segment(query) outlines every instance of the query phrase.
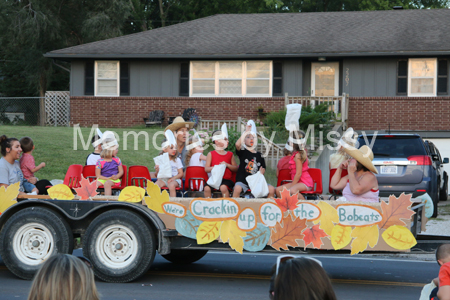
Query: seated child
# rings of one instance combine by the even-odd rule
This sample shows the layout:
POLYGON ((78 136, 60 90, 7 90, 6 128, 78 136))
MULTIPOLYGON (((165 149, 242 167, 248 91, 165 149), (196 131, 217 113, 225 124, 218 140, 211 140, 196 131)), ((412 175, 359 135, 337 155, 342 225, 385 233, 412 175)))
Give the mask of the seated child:
POLYGON ((441 244, 436 251, 436 259, 440 267, 438 281, 435 279, 435 283, 439 286, 438 290, 433 290, 430 296, 430 299, 449 300, 450 298, 450 244, 441 244), (437 296, 435 299, 436 293, 437 291, 437 296))
POLYGON ((283 151, 284 157, 282 157, 279 161, 277 165, 277 169, 276 174, 278 178, 279 174, 279 171, 283 169, 289 169, 290 165, 289 166, 289 161, 292 154, 292 152, 286 148, 289 148, 289 146, 287 143, 283 151))
POLYGON ((36 187, 32 182, 36 183, 38 180, 34 175, 34 173, 45 167, 45 163, 43 162, 36 166, 34 158, 32 153, 35 148, 33 141, 30 137, 24 137, 20 139, 20 142, 23 153, 19 161, 20 163, 20 167, 24 177, 23 185, 25 192, 29 193, 33 191, 36 187))
POLYGON ((97 134, 95 135, 94 135, 91 142, 93 147, 94 147, 94 152, 91 153, 87 156, 85 165, 96 165, 98 160, 101 158, 100 156, 102 149, 101 139, 99 135, 97 134))
POLYGON ((204 167, 206 163, 206 156, 202 154, 204 150, 203 147, 203 143, 201 139, 199 138, 197 134, 194 135, 189 138, 189 144, 185 147, 188 152, 186 155, 185 166, 197 166, 204 167))
POLYGON ((298 199, 305 199, 301 193, 303 191, 308 191, 312 190, 314 184, 311 176, 308 171, 309 168, 307 154, 304 147, 305 142, 304 139, 304 135, 303 131, 292 131, 288 140, 289 144, 293 149, 293 153, 292 154, 289 162, 290 166, 292 182, 278 187, 276 189, 276 193, 278 197, 281 197, 281 193, 285 187, 289 190, 291 195, 298 193, 298 199))
MULTIPOLYGON (((160 154, 161 156, 165 153, 169 154, 170 163, 172 172, 172 177, 168 178, 158 178, 156 183, 160 188, 165 186, 169 188, 169 193, 170 197, 176 197, 176 188, 181 187, 182 183, 181 179, 184 173, 183 170, 183 165, 180 158, 178 156, 178 152, 176 146, 175 138, 172 137, 162 143, 162 150, 160 154)), ((160 170, 159 166, 155 166, 156 172, 156 178, 160 170)), ((168 130, 165 133, 166 136, 172 134, 173 137, 172 131, 168 130)))
MULTIPOLYGON (((226 164, 226 169, 219 189, 223 196, 224 197, 230 197, 229 189, 233 189, 234 185, 232 172, 237 172, 238 168, 232 152, 224 150, 228 147, 228 134, 223 133, 224 130, 217 130, 213 132, 212 140, 216 150, 212 151, 208 153, 205 168, 205 172, 210 173, 215 165, 222 164, 226 164)), ((206 185, 204 189, 204 193, 206 198, 210 198, 212 195, 212 187, 206 185)))
POLYGON ((105 138, 102 145, 101 158, 97 162, 95 171, 97 179, 99 185, 104 184, 104 195, 112 195, 112 187, 121 187, 121 178, 123 175, 123 169, 121 161, 117 156, 118 150, 118 144, 116 140, 112 138, 105 138))
MULTIPOLYGON (((240 162, 236 178, 236 183, 233 192, 233 198, 237 198, 240 197, 241 193, 245 193, 249 188, 246 178, 251 175, 256 174, 259 170, 264 176, 266 165, 261 153, 255 150, 257 137, 256 136, 256 126, 247 125, 246 130, 236 142, 236 153, 239 158, 240 162), (244 145, 242 145, 242 140, 244 140, 244 145)), ((274 186, 268 185, 269 192, 268 197, 274 197, 274 186)))

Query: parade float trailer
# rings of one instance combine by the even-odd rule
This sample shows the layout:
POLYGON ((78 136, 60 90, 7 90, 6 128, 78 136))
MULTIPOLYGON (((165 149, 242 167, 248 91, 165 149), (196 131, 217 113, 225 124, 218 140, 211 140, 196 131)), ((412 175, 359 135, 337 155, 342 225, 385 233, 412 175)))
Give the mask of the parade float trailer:
POLYGON ((167 192, 151 182, 147 182, 147 188, 127 187, 117 196, 98 196, 95 184, 84 179, 74 195, 66 185, 57 185, 49 189, 49 196, 18 196, 18 184, 0 188, 0 254, 7 268, 20 278, 31 279, 42 262, 55 253, 72 253, 74 248, 82 248, 84 256, 90 259, 96 276, 107 282, 129 282, 145 274, 153 262, 156 251, 169 261, 176 263, 191 263, 200 259, 210 250, 246 252, 279 252, 296 254, 319 253, 347 253, 354 254, 371 251, 384 252, 409 252, 411 248, 416 247, 418 234, 423 230, 426 222, 424 203, 415 201, 411 196, 403 194, 398 198, 392 196, 378 203, 351 203, 342 201, 312 200, 298 201, 296 195, 290 196, 288 191, 284 191, 280 199, 184 198, 170 198, 167 192))

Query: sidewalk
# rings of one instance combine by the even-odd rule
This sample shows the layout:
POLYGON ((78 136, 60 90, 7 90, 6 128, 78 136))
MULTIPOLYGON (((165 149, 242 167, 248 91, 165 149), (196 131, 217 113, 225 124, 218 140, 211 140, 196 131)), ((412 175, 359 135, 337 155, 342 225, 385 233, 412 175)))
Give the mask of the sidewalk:
POLYGON ((428 220, 424 234, 450 236, 450 200, 445 201, 440 201, 438 204, 438 214, 437 218, 435 218, 428 220))

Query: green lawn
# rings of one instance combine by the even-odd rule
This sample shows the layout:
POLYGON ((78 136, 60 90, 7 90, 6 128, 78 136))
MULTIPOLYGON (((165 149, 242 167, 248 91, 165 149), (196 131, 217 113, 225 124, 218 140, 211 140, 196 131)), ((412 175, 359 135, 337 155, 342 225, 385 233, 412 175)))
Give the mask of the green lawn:
MULTIPOLYGON (((44 161, 47 166, 34 174, 41 179, 64 179, 65 174, 70 164, 79 164, 84 165, 87 155, 93 151, 93 148, 88 140, 91 128, 80 128, 83 137, 72 127, 50 127, 28 126, 1 126, 0 135, 4 134, 8 137, 15 137, 18 139, 25 136, 29 136, 33 139, 35 147, 33 154, 37 165, 44 161), (88 150, 83 150, 83 144, 89 144, 88 150), (74 140, 76 140, 77 146, 75 151, 75 144, 74 140)), ((154 171, 154 163, 153 158, 157 156, 160 152, 153 147, 153 137, 157 131, 162 131, 160 127, 152 128, 136 127, 134 128, 101 128, 102 132, 109 130, 116 132, 119 136, 119 143, 120 147, 118 156, 126 166, 137 165, 143 165, 148 167, 150 171, 154 171), (126 150, 123 139, 128 131, 126 150), (136 137, 128 133, 133 132, 140 135, 136 137), (148 135, 148 143, 146 141, 144 133, 148 135), (135 151, 134 147, 136 142, 137 149, 135 151), (145 149, 146 143, 148 146, 148 150, 145 149)), ((276 175, 274 170, 268 169, 266 172, 266 179, 271 185, 276 185, 276 175)), ((157 135, 155 144, 160 145, 164 135, 157 135)))

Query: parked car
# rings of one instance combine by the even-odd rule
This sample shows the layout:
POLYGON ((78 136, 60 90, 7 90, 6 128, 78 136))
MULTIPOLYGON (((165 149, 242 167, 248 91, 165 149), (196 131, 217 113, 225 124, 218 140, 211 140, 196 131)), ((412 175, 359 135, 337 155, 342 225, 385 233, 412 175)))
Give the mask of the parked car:
POLYGON ((432 160, 433 166, 438 172, 439 199, 442 201, 446 201, 448 197, 448 175, 444 168, 444 164, 449 163, 449 158, 446 157, 444 158, 441 157, 440 153, 435 144, 430 141, 425 140, 425 144, 428 151, 431 156, 432 160))
POLYGON ((377 135, 360 135, 358 138, 359 146, 366 145, 372 148, 374 155, 373 163, 378 172, 377 176, 380 193, 380 197, 387 197, 391 195, 399 196, 402 193, 411 193, 413 198, 428 192, 434 203, 434 213, 433 217, 437 217, 437 205, 439 201, 439 197, 440 189, 438 184, 439 180, 439 168, 436 169, 431 153, 419 134, 379 134, 377 135))

